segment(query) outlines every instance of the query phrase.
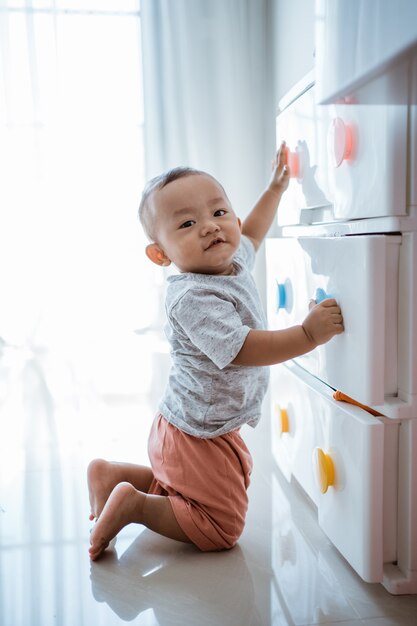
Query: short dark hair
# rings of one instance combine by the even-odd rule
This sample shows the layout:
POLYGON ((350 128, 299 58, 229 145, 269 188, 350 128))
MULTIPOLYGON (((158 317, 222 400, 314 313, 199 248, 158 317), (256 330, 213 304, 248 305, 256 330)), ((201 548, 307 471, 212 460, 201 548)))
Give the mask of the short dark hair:
POLYGON ((150 197, 154 192, 163 188, 172 182, 184 177, 201 174, 206 175, 206 172, 186 166, 178 166, 156 176, 148 181, 143 190, 138 212, 138 215, 142 226, 149 239, 155 242, 155 234, 153 228, 153 221, 148 201, 150 197))
POLYGON ((204 171, 186 166, 179 166, 164 172, 148 181, 143 190, 141 199, 138 211, 138 215, 142 226, 146 234, 151 241, 155 241, 154 222, 153 217, 150 210, 149 199, 154 192, 159 190, 178 179, 189 176, 198 175, 204 175, 209 177, 216 181, 224 191, 222 185, 211 175, 204 171))

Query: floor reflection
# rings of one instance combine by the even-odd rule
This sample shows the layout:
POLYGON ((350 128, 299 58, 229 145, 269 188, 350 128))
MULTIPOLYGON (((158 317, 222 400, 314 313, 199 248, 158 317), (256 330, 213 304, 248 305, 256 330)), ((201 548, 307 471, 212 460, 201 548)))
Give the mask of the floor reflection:
POLYGON ((290 503, 282 485, 275 474, 273 480, 273 496, 274 500, 273 515, 273 526, 274 538, 272 550, 272 566, 274 574, 272 587, 273 593, 277 596, 275 604, 279 603, 284 608, 290 624, 314 624, 336 620, 347 620, 352 618, 352 608, 346 600, 335 575, 327 564, 313 548, 302 534, 296 524, 290 503))
MULTIPOLYGON (((318 526, 315 508, 295 484, 288 484, 272 461, 269 422, 266 415, 257 428, 241 431, 255 459, 249 495, 250 502, 246 527, 238 545, 229 552, 201 554, 194 547, 162 538, 140 526, 129 526, 121 532, 115 544, 100 561, 91 564, 88 557, 89 509, 85 470, 90 459, 96 456, 147 464, 146 440, 155 409, 155 384, 147 397, 102 397, 86 384, 81 385, 70 365, 62 358, 16 351, 0 358, 0 594, 0 626, 111 626, 133 621, 138 626, 301 626, 324 623, 358 626, 365 620, 375 620, 375 626, 414 626, 417 609, 417 597, 392 597, 379 585, 365 585, 334 548, 318 526)), ((160 354, 147 356, 147 362, 155 361, 160 372, 160 354)), ((145 348, 152 351, 152 341, 145 348)))
POLYGON ((155 617, 155 623, 162 625, 209 625, 216 624, 229 625, 261 625, 260 618, 256 611, 253 581, 241 548, 237 545, 231 552, 202 554, 191 546, 179 544, 160 537, 145 529, 130 546, 119 556, 116 547, 107 551, 102 559, 91 566, 92 595, 99 602, 105 602, 123 621, 132 621, 139 615, 152 609, 155 617))

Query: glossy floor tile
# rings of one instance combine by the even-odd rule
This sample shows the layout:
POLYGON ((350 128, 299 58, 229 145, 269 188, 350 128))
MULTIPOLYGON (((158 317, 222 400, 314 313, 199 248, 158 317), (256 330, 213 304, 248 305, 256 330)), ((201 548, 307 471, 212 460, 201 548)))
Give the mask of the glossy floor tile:
POLYGON ((275 467, 270 452, 270 431, 267 415, 256 430, 245 428, 243 434, 253 454, 255 467, 250 492, 250 504, 246 528, 237 546, 229 552, 202 554, 191 546, 165 539, 142 527, 132 525, 123 530, 102 559, 92 564, 87 555, 90 525, 85 469, 91 457, 147 463, 146 440, 162 382, 155 377, 148 389, 138 395, 106 394, 90 381, 77 379, 77 369, 58 355, 36 355, 19 351, 0 359, 0 626, 108 626, 128 622, 145 626, 229 626, 337 624, 341 626, 409 626, 417 624, 417 596, 393 597, 382 586, 363 583, 330 543, 317 525, 315 509, 295 484, 288 484, 275 467))

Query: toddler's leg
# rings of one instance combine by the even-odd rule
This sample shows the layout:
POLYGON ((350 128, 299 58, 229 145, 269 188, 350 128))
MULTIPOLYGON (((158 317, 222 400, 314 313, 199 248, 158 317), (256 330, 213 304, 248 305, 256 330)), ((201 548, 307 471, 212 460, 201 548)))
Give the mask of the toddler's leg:
POLYGON ((100 516, 90 535, 90 557, 93 561, 98 558, 121 529, 130 523, 140 523, 160 534, 176 540, 191 543, 177 522, 168 497, 143 493, 142 491, 135 489, 131 483, 123 482, 115 487, 107 501, 100 516))
POLYGON ((127 482, 142 492, 147 493, 153 478, 153 472, 149 467, 125 463, 108 462, 102 459, 95 459, 89 465, 87 473, 91 510, 90 521, 99 517, 103 509, 108 498, 116 485, 122 482, 127 482))

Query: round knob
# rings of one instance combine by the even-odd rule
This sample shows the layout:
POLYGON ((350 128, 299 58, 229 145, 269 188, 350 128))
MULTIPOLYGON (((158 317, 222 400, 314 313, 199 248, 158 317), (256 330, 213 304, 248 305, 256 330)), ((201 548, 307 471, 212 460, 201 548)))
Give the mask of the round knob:
POLYGON ((278 424, 278 429, 281 435, 284 433, 289 433, 289 418, 287 409, 284 409, 277 405, 276 404, 275 411, 278 424))
POLYGON ((324 300, 334 297, 332 295, 328 293, 322 288, 317 288, 316 291, 315 296, 315 300, 317 304, 318 304, 324 300))
POLYGON ((300 180, 302 177, 301 158, 301 154, 297 151, 291 152, 287 147, 287 163, 290 169, 290 177, 300 180))
POLYGON ((329 148, 332 155, 334 166, 339 167, 344 160, 351 160, 353 155, 353 128, 351 125, 347 124, 340 118, 335 118, 332 122, 329 131, 329 148))
POLYGON ((286 307, 286 293, 285 284, 283 283, 277 283, 277 310, 281 309, 286 307))
POLYGON ((292 309, 293 298, 292 293, 292 286, 290 280, 286 279, 284 283, 276 283, 277 288, 276 295, 276 310, 278 313, 280 309, 286 309, 289 313, 292 309))
POLYGON ((329 486, 334 485, 335 479, 335 470, 333 461, 329 454, 326 454, 321 448, 317 447, 313 453, 313 462, 317 484, 322 494, 327 492, 329 486))

